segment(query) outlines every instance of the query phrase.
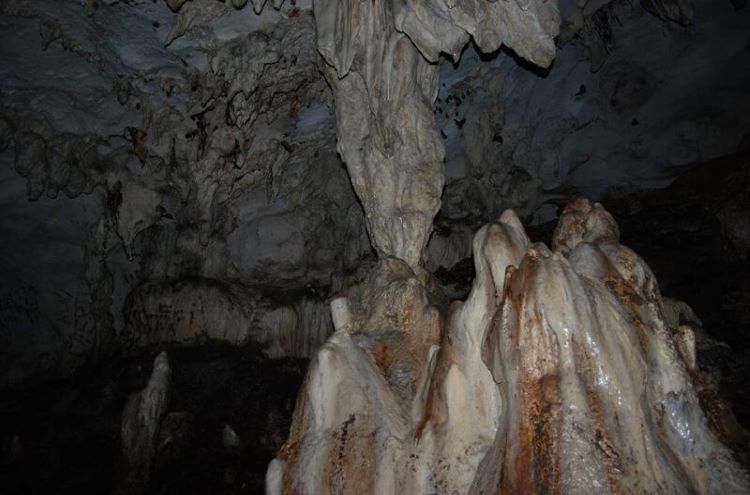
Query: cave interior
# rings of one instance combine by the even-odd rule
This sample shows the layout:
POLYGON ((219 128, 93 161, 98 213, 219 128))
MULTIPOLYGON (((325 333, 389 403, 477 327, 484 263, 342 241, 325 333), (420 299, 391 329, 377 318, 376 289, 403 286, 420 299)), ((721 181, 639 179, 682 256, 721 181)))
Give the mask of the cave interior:
POLYGON ((750 11, 745 0, 220 0, 1 0, 0 5, 0 353, 0 485, 4 494, 348 493, 750 493, 750 11))

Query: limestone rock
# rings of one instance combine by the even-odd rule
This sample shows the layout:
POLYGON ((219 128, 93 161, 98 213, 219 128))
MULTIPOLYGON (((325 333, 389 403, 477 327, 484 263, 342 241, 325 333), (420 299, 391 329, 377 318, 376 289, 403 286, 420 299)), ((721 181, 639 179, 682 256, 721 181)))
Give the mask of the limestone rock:
POLYGON ((184 347, 212 341, 238 345, 254 342, 262 347, 264 353, 270 357, 310 357, 334 330, 325 302, 304 298, 294 304, 284 305, 260 297, 237 284, 225 284, 216 280, 196 279, 173 283, 159 283, 145 284, 132 291, 125 306, 126 326, 119 340, 125 352, 130 354, 165 346, 184 347))
MULTIPOLYGON (((171 334, 149 324, 139 330, 126 322, 145 322, 146 316, 127 313, 136 306, 174 330, 175 345, 190 345, 211 337, 235 344, 261 334, 276 354, 290 347, 252 325, 224 328, 220 322, 236 321, 246 309, 235 307, 207 322, 199 316, 191 327, 177 310, 186 307, 168 297, 185 294, 187 306, 204 302, 223 308, 248 298, 223 296, 214 290, 197 288, 190 295, 173 287, 198 280, 248 293, 253 309, 261 298, 263 308, 253 315, 271 312, 269 300, 285 290, 325 299, 335 282, 372 253, 362 210, 336 151, 331 93, 320 71, 320 58, 315 45, 315 27, 310 4, 257 16, 247 7, 238 11, 232 3, 209 0, 170 3, 180 11, 175 14, 165 2, 102 2, 90 17, 81 2, 11 1, 0 3, 3 21, 0 102, 0 173, 3 235, 18 240, 2 246, 4 287, 0 291, 0 378, 0 387, 31 379, 57 378, 111 354, 123 343, 129 352, 170 342, 171 334), (171 317, 162 314, 144 298, 167 303, 171 317)), ((307 352, 331 331, 312 323, 310 337, 289 337, 307 352)), ((294 307, 296 302, 286 300, 274 305, 294 307)), ((286 326, 274 334, 288 337, 286 326)))
POLYGON ((267 493, 635 493, 746 493, 750 488, 747 475, 709 426, 694 385, 695 347, 688 328, 672 328, 665 319, 663 302, 653 273, 633 251, 619 244, 616 224, 602 207, 580 199, 565 209, 555 236, 556 251, 529 242, 517 217, 509 210, 496 222, 481 229, 474 238, 475 282, 467 301, 453 306, 445 323, 424 316, 439 310, 426 299, 425 289, 407 269, 384 265, 359 289, 364 306, 350 296, 331 304, 337 330, 313 360, 299 398, 289 440, 267 470, 267 493), (409 290, 398 295, 401 305, 388 296, 397 287, 409 290))
POLYGON ((222 433, 222 446, 229 451, 234 450, 240 447, 242 442, 236 431, 228 424, 223 427, 222 433))
POLYGON ((214 281, 207 280, 201 281, 196 280, 172 284, 151 284, 140 287, 131 293, 126 310, 127 318, 126 334, 121 338, 125 349, 140 349, 167 344, 176 345, 184 345, 212 340, 222 341, 234 344, 241 344, 248 340, 251 328, 252 314, 251 300, 247 294, 232 286, 228 287, 214 281))
POLYGON ((439 268, 451 269, 458 262, 471 256, 471 249, 473 233, 469 227, 463 224, 459 224, 445 232, 434 231, 427 248, 427 256, 426 265, 429 270, 433 272, 439 268))
POLYGON ((598 203, 592 204, 588 199, 580 198, 568 204, 565 208, 555 229, 552 240, 552 246, 555 251, 559 251, 565 255, 569 255, 574 248, 582 242, 593 243, 617 243, 620 237, 619 228, 610 214, 598 203))
POLYGON ((187 0, 165 0, 168 6, 175 12, 179 11, 182 6, 184 5, 187 0))
POLYGON ((694 11, 692 0, 642 0, 641 4, 647 10, 658 17, 674 21, 685 26, 692 24, 694 11))
POLYGON ((122 474, 118 489, 118 493, 130 495, 143 493, 147 486, 151 472, 151 468, 156 454, 161 422, 166 412, 171 376, 171 370, 166 353, 162 352, 155 359, 151 376, 145 389, 132 395, 128 400, 123 415, 121 432, 122 446, 122 474))
POLYGON ((338 150, 347 166, 354 187, 364 206, 368 228, 375 248, 381 255, 399 257, 415 269, 423 257, 443 185, 442 162, 445 153, 431 110, 437 91, 437 66, 433 65, 441 52, 450 53, 456 60, 471 34, 482 50, 493 51, 504 43, 532 62, 544 66, 549 65, 554 55, 553 37, 557 34, 559 19, 555 2, 458 2, 450 5, 440 2, 428 4, 413 2, 326 0, 315 4, 318 49, 329 66, 326 77, 333 90, 336 103, 338 150))

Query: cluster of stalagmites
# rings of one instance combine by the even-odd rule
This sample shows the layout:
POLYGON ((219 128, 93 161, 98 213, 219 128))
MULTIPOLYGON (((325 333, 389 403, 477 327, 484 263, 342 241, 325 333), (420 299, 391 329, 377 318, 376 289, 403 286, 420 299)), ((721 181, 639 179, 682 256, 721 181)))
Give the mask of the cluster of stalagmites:
POLYGON ((267 471, 268 493, 485 493, 747 493, 747 475, 710 428, 693 385, 697 375, 693 334, 689 326, 676 326, 651 270, 634 252, 619 243, 619 230, 613 218, 599 205, 578 199, 564 209, 551 244, 531 243, 516 215, 510 210, 475 234, 473 247, 476 277, 468 300, 451 305, 449 311, 427 275, 394 258, 385 258, 361 286, 331 303, 335 332, 312 362, 297 405, 289 439, 267 471))

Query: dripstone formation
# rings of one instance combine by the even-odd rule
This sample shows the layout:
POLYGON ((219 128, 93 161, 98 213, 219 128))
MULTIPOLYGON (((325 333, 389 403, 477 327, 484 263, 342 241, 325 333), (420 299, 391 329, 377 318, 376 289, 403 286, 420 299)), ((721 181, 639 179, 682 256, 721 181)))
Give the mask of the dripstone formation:
POLYGON ((458 2, 450 6, 375 2, 317 2, 318 49, 333 68, 328 75, 336 99, 338 146, 366 212, 368 228, 380 256, 379 264, 361 286, 330 303, 336 331, 312 361, 297 405, 289 440, 269 467, 266 480, 268 493, 712 493, 749 491, 747 475, 710 429, 691 380, 695 365, 694 338, 689 327, 669 328, 665 322, 663 303, 654 274, 634 252, 620 244, 617 224, 601 206, 582 199, 569 204, 561 216, 550 247, 530 242, 517 216, 511 210, 477 232, 472 246, 476 275, 468 300, 445 307, 420 264, 442 183, 441 158, 434 122, 423 113, 434 98, 435 77, 428 62, 442 51, 456 56, 471 33, 481 49, 506 43, 532 62, 548 65, 555 51, 551 39, 557 34, 558 12, 552 2, 458 2), (513 20, 489 32, 483 21, 497 18, 513 20))
POLYGON ((86 490, 127 494, 184 492, 298 494, 749 493, 750 395, 744 389, 749 362, 750 285, 742 275, 750 258, 750 205, 746 194, 750 156, 750 10, 739 0, 200 0, 9 0, 0 2, 0 267, 0 423, 0 483, 14 493, 86 490))
POLYGON ((601 206, 581 199, 566 207, 554 236, 552 248, 530 242, 514 212, 506 211, 497 222, 484 226, 473 239, 476 277, 468 300, 444 309, 445 320, 417 276, 392 261, 383 261, 376 276, 362 289, 370 298, 341 298, 331 304, 337 330, 312 361, 296 411, 289 439, 268 469, 268 493, 747 493, 748 477, 710 428, 692 383, 696 376, 694 338, 690 326, 668 327, 664 317, 665 305, 652 272, 635 253, 618 242, 617 224, 601 206), (400 295, 401 306, 390 305, 392 294, 400 295))

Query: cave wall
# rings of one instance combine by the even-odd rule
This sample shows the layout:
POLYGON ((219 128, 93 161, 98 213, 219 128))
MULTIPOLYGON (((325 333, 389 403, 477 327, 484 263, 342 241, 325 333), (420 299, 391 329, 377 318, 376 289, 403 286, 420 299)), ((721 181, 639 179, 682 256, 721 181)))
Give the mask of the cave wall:
POLYGON ((2 385, 17 383, 24 378, 58 375, 106 355, 173 343, 184 344, 216 339, 238 344, 256 340, 272 354, 305 355, 329 334, 330 318, 316 316, 320 300, 337 287, 371 250, 360 206, 336 151, 331 93, 320 72, 310 3, 258 13, 207 0, 189 2, 176 14, 163 2, 90 2, 62 1, 4 2, 0 9, 0 114, 3 215, 0 228, 5 242, 2 247, 3 285, 0 305, 2 385))
POLYGON ((355 279, 357 266, 377 252, 405 257, 414 267, 423 260, 429 270, 452 267, 471 256, 471 238, 478 227, 512 206, 524 220, 539 223, 555 218, 562 202, 575 192, 597 199, 618 188, 653 188, 665 185, 687 165, 748 146, 749 11, 726 1, 561 2, 559 10, 514 2, 507 12, 491 2, 474 12, 463 3, 449 12, 441 5, 377 4, 391 44, 362 42, 376 31, 330 38, 316 36, 327 24, 346 21, 347 2, 325 2, 334 17, 313 16, 311 3, 187 1, 154 2, 142 1, 10 0, 0 5, 0 200, 6 213, 0 220, 2 273, 0 304, 2 384, 69 371, 109 353, 216 339, 236 344, 257 340, 271 355, 309 355, 331 330, 324 299, 355 279), (385 70, 410 60, 420 69, 410 72, 385 70), (534 69, 523 57, 545 66, 557 50, 550 69, 534 69), (377 107, 383 93, 391 95, 390 106, 377 107), (400 175, 396 190, 384 177, 400 175), (393 110, 405 109, 406 117, 393 119, 393 110), (333 54, 346 42, 343 59, 333 54))
MULTIPOLYGON (((750 146, 750 92, 750 54, 749 9, 736 10, 732 3, 700 0, 690 3, 684 16, 660 17, 637 2, 560 2, 562 23, 555 60, 549 70, 536 69, 507 50, 483 56, 469 46, 458 64, 442 63, 435 113, 446 151, 445 189, 428 257, 431 268, 450 267, 471 254, 471 232, 510 207, 535 224, 555 219, 567 198, 576 193, 599 200, 614 192, 661 189, 691 166, 750 146)), ((687 2, 661 2, 685 6, 687 2)))

